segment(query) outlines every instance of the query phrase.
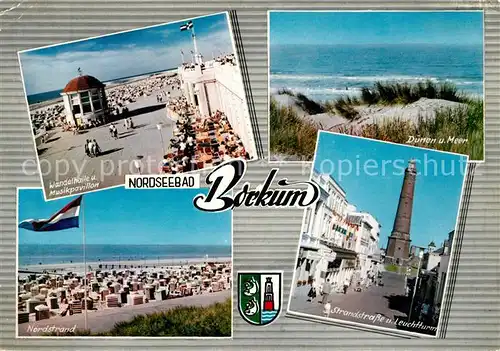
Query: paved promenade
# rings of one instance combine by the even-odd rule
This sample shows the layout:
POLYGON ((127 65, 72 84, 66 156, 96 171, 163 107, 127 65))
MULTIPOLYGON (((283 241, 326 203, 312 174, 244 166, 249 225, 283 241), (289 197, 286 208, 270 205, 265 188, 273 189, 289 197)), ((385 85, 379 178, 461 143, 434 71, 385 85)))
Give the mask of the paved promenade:
MULTIPOLYGON (((146 304, 135 306, 129 306, 88 312, 88 327, 93 333, 102 332, 106 332, 112 329, 116 323, 130 320, 136 316, 141 315, 165 311, 180 306, 207 306, 219 302, 223 302, 232 295, 230 290, 222 291, 201 295, 197 295, 162 301, 152 301, 146 304)), ((19 336, 35 336, 39 333, 30 332, 27 328, 40 328, 48 326, 55 326, 61 328, 73 328, 76 324, 76 329, 85 329, 84 317, 84 313, 70 316, 52 318, 32 323, 25 323, 18 325, 19 331, 19 336)))
MULTIPOLYGON (((155 162, 150 163, 150 173, 157 173, 159 165, 163 158, 164 152, 168 150, 169 141, 172 137, 175 122, 167 117, 165 103, 158 103, 155 96, 162 91, 158 90, 149 97, 145 96, 127 106, 135 128, 127 130, 122 119, 115 122, 118 130, 118 139, 111 138, 109 131, 109 124, 87 130, 77 136, 70 132, 64 132, 60 131, 52 132, 47 142, 39 147, 39 153, 40 165, 44 181, 45 192, 48 197, 57 197, 65 195, 50 196, 50 183, 54 181, 61 181, 82 175, 95 176, 99 185, 94 190, 111 186, 124 184, 125 175, 138 173, 134 162, 140 155, 145 168, 148 158, 155 162), (84 146, 86 139, 95 139, 102 150, 102 155, 92 158, 85 155, 84 146), (163 127, 161 134, 157 127, 157 123, 162 123, 163 127)), ((171 97, 175 97, 181 94, 181 90, 174 90, 171 97)), ((140 173, 148 173, 146 168, 140 173)))
MULTIPOLYGON (((364 321, 359 318, 348 316, 333 312, 335 308, 355 313, 359 311, 371 315, 379 314, 394 321, 397 317, 401 319, 407 319, 406 309, 409 307, 407 298, 404 295, 404 276, 392 272, 384 271, 383 276, 384 286, 377 286, 373 285, 360 292, 356 292, 351 289, 345 295, 341 293, 332 293, 329 299, 331 304, 331 311, 330 318, 339 319, 359 323, 364 321)), ((307 302, 307 294, 309 287, 301 287, 296 289, 297 292, 293 298, 290 307, 291 311, 320 316, 323 316, 323 305, 318 301, 321 301, 321 295, 311 302, 307 302)), ((379 322, 365 321, 364 323, 383 327, 396 328, 396 325, 379 322)))

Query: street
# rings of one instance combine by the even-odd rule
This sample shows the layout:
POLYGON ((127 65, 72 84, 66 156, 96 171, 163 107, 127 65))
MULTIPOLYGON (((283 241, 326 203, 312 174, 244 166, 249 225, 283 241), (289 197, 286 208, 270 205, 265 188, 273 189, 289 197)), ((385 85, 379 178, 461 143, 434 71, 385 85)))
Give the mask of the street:
MULTIPOLYGON (((88 312, 88 327, 93 333, 106 332, 112 329, 116 323, 128 321, 139 315, 150 314, 157 312, 163 312, 179 306, 207 306, 219 302, 223 302, 232 295, 230 290, 224 290, 207 294, 190 296, 186 297, 161 301, 152 301, 146 304, 135 306, 130 306, 119 308, 113 308, 88 312)), ((85 329, 84 316, 83 310, 82 313, 69 316, 52 318, 30 323, 24 323, 19 325, 19 336, 33 336, 41 333, 29 331, 37 328, 41 328, 49 326, 55 326, 59 328, 73 328, 76 324, 76 329, 82 330, 85 329)))
MULTIPOLYGON (((404 275, 400 275, 396 273, 386 271, 382 273, 384 285, 380 286, 373 285, 360 292, 355 292, 352 285, 346 294, 338 293, 333 292, 330 297, 331 309, 330 318, 396 329, 395 323, 388 323, 382 320, 370 320, 348 315, 343 311, 348 311, 354 313, 359 312, 368 315, 379 315, 394 322, 397 318, 406 320, 409 307, 409 299, 404 296, 405 292, 405 282, 404 275)), ((324 307, 320 302, 322 297, 319 296, 311 302, 307 302, 307 295, 309 286, 295 288, 295 293, 290 306, 291 311, 320 316, 324 316, 324 307)))
MULTIPOLYGON (((143 165, 142 173, 156 173, 165 153, 168 149, 175 122, 167 117, 165 103, 156 102, 156 95, 162 91, 158 90, 149 96, 144 96, 127 106, 134 125, 134 129, 126 130, 123 119, 115 122, 118 132, 118 139, 113 139, 109 132, 109 124, 85 130, 80 134, 74 136, 72 132, 52 131, 46 143, 41 145, 38 149, 40 164, 46 196, 50 198, 64 196, 70 194, 50 194, 52 190, 60 190, 61 188, 49 188, 52 182, 65 180, 84 175, 97 177, 94 181, 98 183, 97 187, 87 190, 94 190, 123 184, 125 175, 138 172, 133 161, 140 158, 143 165), (87 139, 95 139, 102 150, 102 154, 97 157, 92 158, 85 155, 84 144, 87 139), (160 132, 157 128, 157 123, 162 123, 163 127, 160 132)), ((181 94, 180 90, 174 90, 172 97, 181 94)))

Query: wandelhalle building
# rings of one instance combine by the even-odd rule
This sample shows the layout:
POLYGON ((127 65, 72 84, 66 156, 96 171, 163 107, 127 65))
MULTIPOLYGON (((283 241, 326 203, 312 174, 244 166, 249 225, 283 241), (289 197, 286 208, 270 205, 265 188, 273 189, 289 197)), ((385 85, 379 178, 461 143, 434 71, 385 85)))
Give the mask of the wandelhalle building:
POLYGON ((373 216, 365 212, 357 212, 354 206, 349 204, 346 198, 346 192, 329 175, 319 174, 314 170, 312 180, 319 185, 321 191, 320 198, 313 208, 306 209, 301 238, 299 253, 296 267, 295 284, 300 285, 308 284, 313 280, 320 285, 328 278, 331 284, 340 288, 346 279, 356 279, 361 281, 376 274, 379 262, 379 239, 380 225, 373 216))

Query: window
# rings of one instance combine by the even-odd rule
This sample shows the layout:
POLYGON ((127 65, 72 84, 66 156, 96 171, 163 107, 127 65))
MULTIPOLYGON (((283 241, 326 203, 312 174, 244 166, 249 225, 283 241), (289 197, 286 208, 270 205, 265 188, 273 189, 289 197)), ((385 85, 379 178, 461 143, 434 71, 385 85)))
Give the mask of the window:
POLYGON ((99 92, 96 90, 92 92, 92 104, 94 108, 94 111, 98 111, 102 110, 102 106, 99 92))
POLYGON ((92 110, 90 100, 89 91, 81 93, 80 94, 81 101, 83 113, 87 113, 92 112, 92 110))
POLYGON ((71 93, 70 98, 72 109, 72 111, 73 115, 80 114, 81 112, 79 102, 80 101, 79 98, 78 94, 72 94, 71 93))

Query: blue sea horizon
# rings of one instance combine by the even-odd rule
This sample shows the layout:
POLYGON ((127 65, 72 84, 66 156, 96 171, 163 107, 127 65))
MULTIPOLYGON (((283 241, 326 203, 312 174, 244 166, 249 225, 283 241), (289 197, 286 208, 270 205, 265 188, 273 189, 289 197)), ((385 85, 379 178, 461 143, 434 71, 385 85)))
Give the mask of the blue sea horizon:
MULTIPOLYGON (((86 262, 93 262, 120 261, 125 264, 129 261, 167 259, 175 259, 202 258, 208 255, 209 258, 220 257, 232 257, 232 249, 231 245, 136 245, 86 244, 86 262)), ((83 262, 83 244, 47 244, 43 245, 33 244, 19 244, 19 266, 45 264, 78 263, 83 262)))
POLYGON ((290 44, 286 45, 270 45, 270 94, 284 88, 319 101, 331 100, 343 96, 359 96, 362 87, 371 87, 375 82, 384 81, 407 83, 417 83, 429 80, 435 83, 453 83, 459 91, 477 97, 483 97, 483 45, 398 44, 340 45, 290 44))
MULTIPOLYGON (((60 98, 62 100, 61 94, 63 86, 61 89, 27 95, 28 105, 36 104, 39 103, 60 98)), ((103 83, 108 84, 115 83, 113 84, 120 83, 124 83, 131 79, 145 75, 149 75, 169 71, 175 68, 168 68, 170 69, 165 69, 157 71, 147 72, 139 74, 128 76, 121 77, 109 80, 103 81, 103 83)))

